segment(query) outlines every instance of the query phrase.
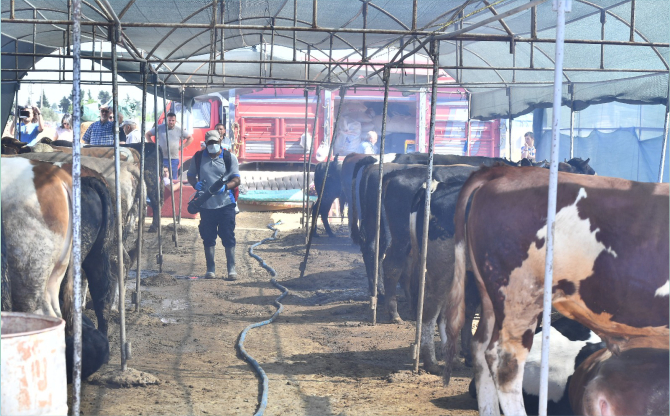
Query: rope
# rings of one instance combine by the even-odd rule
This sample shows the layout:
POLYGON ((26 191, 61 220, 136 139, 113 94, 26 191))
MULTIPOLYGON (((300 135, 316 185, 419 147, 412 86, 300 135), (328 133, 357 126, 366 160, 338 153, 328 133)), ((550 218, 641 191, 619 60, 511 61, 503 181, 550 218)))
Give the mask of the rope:
POLYGON ((268 379, 266 374, 257 361, 246 352, 243 345, 247 333, 250 329, 260 327, 272 323, 278 315, 282 312, 284 308, 280 301, 289 294, 288 289, 278 283, 275 278, 277 274, 273 268, 266 264, 264 260, 253 252, 254 248, 268 241, 275 240, 278 230, 273 227, 279 225, 282 221, 278 221, 277 223, 266 226, 274 232, 272 236, 252 245, 249 249, 249 255, 259 261, 262 267, 268 271, 273 278, 269 281, 283 293, 273 302, 277 309, 273 315, 267 320, 249 325, 241 332, 237 346, 244 359, 250 363, 261 379, 262 385, 262 394, 258 409, 254 416, 262 416, 267 406, 268 392, 268 379))

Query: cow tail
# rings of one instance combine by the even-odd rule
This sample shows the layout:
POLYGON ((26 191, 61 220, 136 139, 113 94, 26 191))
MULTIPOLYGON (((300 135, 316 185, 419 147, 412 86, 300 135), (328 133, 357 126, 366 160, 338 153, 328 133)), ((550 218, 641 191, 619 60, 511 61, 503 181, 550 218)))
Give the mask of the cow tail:
MULTIPOLYGON (((74 330, 74 315, 75 311, 74 292, 74 266, 72 246, 73 241, 71 240, 67 243, 70 244, 70 249, 69 264, 66 270, 65 276, 61 284, 61 297, 62 301, 61 314, 65 322, 65 332, 66 336, 73 336, 74 330)), ((63 187, 66 191, 68 197, 69 221, 70 222, 69 226, 72 227, 74 219, 73 206, 73 199, 71 183, 63 183, 63 187)))
MULTIPOLYGON (((102 276, 97 276, 98 279, 105 279, 107 284, 103 285, 102 292, 105 298, 109 295, 109 291, 113 290, 113 279, 105 278, 111 274, 110 255, 113 249, 112 239, 106 237, 115 232, 114 228, 115 220, 115 210, 111 208, 114 206, 111 195, 103 179, 91 177, 82 177, 82 182, 86 181, 87 185, 94 189, 100 198, 102 209, 102 221, 98 236, 91 250, 103 254, 96 260, 101 262, 100 269, 102 276)), ((90 279, 94 276, 86 276, 90 279)))
POLYGON ((2 226, 1 247, 1 292, 0 290, 1 298, 1 311, 12 311, 11 286, 11 281, 8 274, 7 253, 6 240, 4 234, 4 225, 2 226))
POLYGON ((484 168, 472 174, 462 187, 456 205, 454 220, 455 224, 455 233, 454 237, 455 257, 454 274, 451 287, 447 294, 445 319, 446 323, 447 341, 443 348, 443 355, 445 359, 445 364, 443 376, 445 385, 449 383, 453 366, 453 360, 457 352, 457 342, 460 332, 465 320, 465 299, 466 265, 467 261, 466 254, 466 211, 469 199, 476 190, 486 183, 489 175, 483 174, 489 172, 489 169, 484 168))

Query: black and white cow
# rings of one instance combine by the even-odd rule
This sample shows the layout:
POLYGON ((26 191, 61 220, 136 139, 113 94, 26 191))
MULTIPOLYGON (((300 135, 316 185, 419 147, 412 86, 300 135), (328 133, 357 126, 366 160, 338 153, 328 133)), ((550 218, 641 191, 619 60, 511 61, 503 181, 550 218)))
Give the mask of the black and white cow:
MULTIPOLYGON (((344 205, 341 196, 341 181, 340 176, 341 174, 342 162, 338 160, 338 155, 336 155, 333 161, 330 162, 328 168, 328 174, 326 179, 326 162, 317 163, 314 174, 314 183, 317 194, 321 192, 323 186, 323 191, 320 202, 318 201, 313 205, 312 214, 312 221, 315 222, 318 214, 321 219, 326 233, 331 237, 335 236, 329 224, 328 217, 331 207, 335 199, 340 199, 341 210, 344 205), (317 207, 319 207, 319 211, 317 214, 317 207), (325 186, 323 185, 325 178, 325 186)), ((317 236, 316 227, 314 227, 314 236, 317 236)))

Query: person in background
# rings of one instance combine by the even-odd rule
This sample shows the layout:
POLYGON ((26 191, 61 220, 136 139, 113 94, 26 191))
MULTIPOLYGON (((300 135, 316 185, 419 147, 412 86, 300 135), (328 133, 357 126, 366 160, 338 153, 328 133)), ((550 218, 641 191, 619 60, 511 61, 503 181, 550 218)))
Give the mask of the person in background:
POLYGON ((113 115, 110 119, 110 113, 113 113, 113 108, 106 106, 100 106, 100 120, 95 122, 89 126, 82 139, 84 143, 92 145, 99 145, 110 146, 114 145, 114 128, 113 115))
POLYGON ((525 145, 521 147, 521 155, 522 159, 525 158, 535 162, 536 154, 536 149, 534 145, 534 135, 531 131, 524 134, 525 145))
POLYGON ((374 131, 369 131, 369 132, 362 134, 361 141, 357 153, 368 154, 379 154, 379 149, 377 145, 377 133, 374 131))
POLYGON ((145 133, 146 140, 151 140, 152 137, 158 136, 158 143, 161 149, 163 157, 163 163, 165 167, 171 162, 173 179, 177 179, 179 164, 179 151, 180 143, 185 148, 192 142, 193 137, 182 128, 176 126, 176 114, 171 112, 166 114, 167 124, 162 124, 158 126, 158 134, 155 127, 145 133))
POLYGON ((71 142, 73 141, 73 137, 72 118, 70 114, 64 114, 62 118, 60 126, 56 127, 55 133, 52 139, 54 141, 58 140, 62 140, 71 142))
POLYGON ((137 124, 135 120, 130 119, 125 121, 120 125, 120 129, 124 132, 125 136, 125 143, 141 143, 141 136, 140 132, 137 128, 137 124))
POLYGON ((206 191, 213 184, 223 176, 225 183, 224 187, 203 204, 200 214, 199 232, 203 241, 207 271, 204 278, 215 278, 215 256, 216 236, 220 237, 225 250, 227 265, 227 274, 228 280, 235 280, 237 276, 235 265, 235 212, 236 202, 232 190, 240 185, 239 165, 236 156, 221 146, 221 139, 216 130, 206 132, 205 138, 206 148, 195 153, 189 168, 187 175, 188 182, 198 191, 206 191))
POLYGON ((181 181, 172 181, 169 177, 169 171, 168 169, 165 165, 163 168, 163 180, 165 188, 165 190, 166 196, 170 191, 170 185, 172 185, 172 189, 175 193, 181 189, 181 181))
MULTIPOLYGON (((119 125, 119 142, 122 143, 126 143, 126 136, 124 130, 121 126, 122 125, 124 121, 124 117, 122 113, 120 111, 119 114, 119 121, 118 119, 119 125)), ((114 122, 114 116, 113 111, 110 115, 110 121, 114 122)))
MULTIPOLYGON (((43 121, 40 110, 36 107, 27 107, 19 106, 19 115, 20 121, 19 125, 20 141, 26 143, 30 143, 37 138, 37 137, 44 129, 43 121)), ((9 132, 14 138, 15 134, 16 125, 13 122, 9 132)))

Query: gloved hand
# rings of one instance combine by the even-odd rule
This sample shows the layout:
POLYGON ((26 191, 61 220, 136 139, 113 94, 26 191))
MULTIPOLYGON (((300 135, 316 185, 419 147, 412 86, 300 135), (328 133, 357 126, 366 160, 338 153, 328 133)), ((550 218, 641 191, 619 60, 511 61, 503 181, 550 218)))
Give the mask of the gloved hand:
POLYGON ((219 194, 223 194, 226 190, 227 185, 225 183, 224 186, 216 193, 219 194))
POLYGON ((202 181, 198 181, 195 186, 195 190, 200 191, 202 190, 203 186, 203 185, 202 181))

